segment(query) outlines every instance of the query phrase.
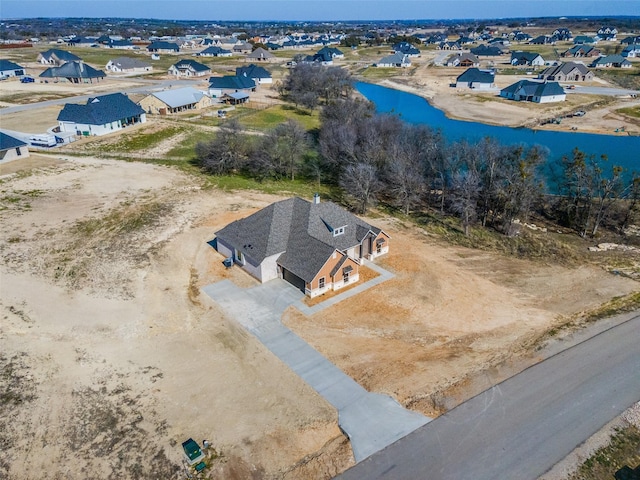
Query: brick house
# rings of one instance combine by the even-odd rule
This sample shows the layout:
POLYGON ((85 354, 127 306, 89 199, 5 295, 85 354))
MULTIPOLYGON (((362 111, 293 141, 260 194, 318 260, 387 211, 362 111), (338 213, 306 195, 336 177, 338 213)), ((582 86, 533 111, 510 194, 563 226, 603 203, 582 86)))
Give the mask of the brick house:
POLYGON ((321 202, 317 194, 312 202, 296 197, 277 202, 243 219, 233 222, 217 232, 214 242, 215 249, 263 283, 276 278, 284 279, 311 297, 342 288, 359 280, 359 268, 365 260, 372 260, 389 252, 389 236, 382 230, 370 225, 332 202, 321 202))

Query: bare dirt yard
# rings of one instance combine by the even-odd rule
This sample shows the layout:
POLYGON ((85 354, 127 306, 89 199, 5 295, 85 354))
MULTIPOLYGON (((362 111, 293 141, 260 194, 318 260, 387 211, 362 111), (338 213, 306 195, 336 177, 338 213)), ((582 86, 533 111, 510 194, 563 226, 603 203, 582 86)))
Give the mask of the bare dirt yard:
MULTIPOLYGON (((0 339, 0 478, 184 478, 180 443, 190 437, 211 442, 209 478, 327 479, 354 464, 349 445, 337 426, 336 411, 198 290, 202 286, 227 277, 243 287, 255 282, 239 269, 224 270, 220 256, 207 244, 217 229, 282 197, 248 191, 226 192, 204 187, 203 181, 169 167, 88 157, 70 159, 42 156, 20 169, 8 163, 0 169, 1 264, 0 339)), ((288 325, 367 389, 390 394, 409 408, 434 416, 447 408, 447 394, 465 395, 464 380, 529 351, 532 341, 570 315, 638 289, 638 283, 593 266, 572 268, 527 261, 446 245, 415 226, 382 216, 369 220, 391 234, 391 253, 380 263, 397 275, 394 279, 308 318, 291 309, 284 316, 288 325)))

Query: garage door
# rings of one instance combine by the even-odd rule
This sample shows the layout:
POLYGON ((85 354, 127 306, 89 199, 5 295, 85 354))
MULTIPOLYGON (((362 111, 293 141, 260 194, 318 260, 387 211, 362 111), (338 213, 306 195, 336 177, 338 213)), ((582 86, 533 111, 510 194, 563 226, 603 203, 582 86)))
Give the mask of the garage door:
POLYGON ((283 278, 290 283, 300 290, 304 293, 305 291, 305 281, 301 278, 297 276, 289 271, 285 269, 283 269, 283 278))

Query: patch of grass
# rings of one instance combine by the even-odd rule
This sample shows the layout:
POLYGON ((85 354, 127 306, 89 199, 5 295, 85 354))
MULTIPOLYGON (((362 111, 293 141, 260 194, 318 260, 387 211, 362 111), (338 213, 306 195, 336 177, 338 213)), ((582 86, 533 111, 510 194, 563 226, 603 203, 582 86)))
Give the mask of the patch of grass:
POLYGON ((186 131, 186 127, 174 126, 170 126, 159 130, 148 133, 142 130, 136 132, 131 134, 126 134, 121 137, 118 142, 109 146, 110 150, 113 150, 123 152, 131 152, 143 150, 153 147, 162 141, 186 131))
POLYGON ((307 130, 319 128, 320 124, 318 111, 309 112, 289 105, 275 105, 262 110, 255 110, 247 108, 243 109, 239 109, 238 116, 240 123, 247 128, 261 130, 268 130, 274 128, 278 125, 285 122, 290 119, 294 120, 299 123, 307 130))
POLYGON ((368 79, 373 79, 388 78, 398 76, 404 74, 405 69, 395 68, 389 67, 391 68, 375 67, 371 66, 364 69, 360 72, 361 76, 368 79))
POLYGON ((210 140, 213 138, 214 134, 210 132, 198 131, 193 131, 185 138, 167 152, 166 157, 168 158, 186 161, 192 160, 195 156, 195 145, 199 142, 210 140))
POLYGON ((640 119, 640 107, 636 106, 637 107, 630 107, 618 109, 617 108, 616 112, 624 115, 627 116, 640 119))
POLYGON ((116 235, 131 233, 153 225, 157 223, 161 217, 169 211, 169 207, 167 204, 156 202, 146 204, 131 206, 126 205, 121 208, 115 209, 105 216, 100 218, 93 218, 77 222, 73 227, 72 232, 77 235, 83 237, 94 236, 100 234, 108 233, 116 235))
POLYGON ((609 445, 599 449, 581 465, 575 473, 569 477, 569 480, 598 480, 608 478, 613 479, 616 472, 626 466, 627 467, 633 468, 640 464, 640 429, 634 426, 617 429, 610 441, 609 445))

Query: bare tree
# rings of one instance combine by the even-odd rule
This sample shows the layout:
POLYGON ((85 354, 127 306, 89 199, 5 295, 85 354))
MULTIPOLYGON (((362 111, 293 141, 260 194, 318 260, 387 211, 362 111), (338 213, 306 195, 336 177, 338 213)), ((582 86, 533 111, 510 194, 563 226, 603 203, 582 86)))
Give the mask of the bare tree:
POLYGON ((220 129, 213 140, 208 142, 199 142, 195 148, 197 158, 202 168, 210 173, 217 175, 222 175, 230 173, 243 167, 249 150, 250 143, 246 137, 242 132, 242 127, 236 119, 232 119, 220 125, 220 129))
POLYGON ((347 166, 344 171, 340 180, 340 185, 344 190, 346 195, 354 199, 356 203, 357 209, 360 213, 365 213, 369 207, 375 204, 377 200, 377 195, 381 188, 381 184, 378 175, 377 169, 374 165, 363 163, 356 163, 347 166))
POLYGON ((470 226, 475 219, 477 214, 477 207, 478 199, 481 189, 479 174, 473 170, 465 170, 467 171, 456 172, 453 176, 452 181, 451 206, 452 210, 460 216, 465 236, 468 236, 470 226))

